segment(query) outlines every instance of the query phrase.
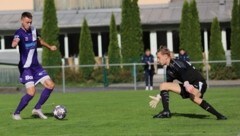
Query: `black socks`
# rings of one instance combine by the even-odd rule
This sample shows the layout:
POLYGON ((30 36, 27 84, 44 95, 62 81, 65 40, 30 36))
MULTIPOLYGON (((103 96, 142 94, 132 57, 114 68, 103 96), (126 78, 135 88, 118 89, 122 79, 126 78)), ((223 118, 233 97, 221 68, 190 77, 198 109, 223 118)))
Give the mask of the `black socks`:
POLYGON ((203 109, 209 112, 218 117, 219 117, 223 116, 218 112, 208 103, 207 103, 204 99, 200 105, 203 109))
POLYGON ((165 90, 163 90, 160 92, 161 98, 162 96, 162 100, 163 110, 166 111, 170 111, 169 108, 169 92, 165 90))

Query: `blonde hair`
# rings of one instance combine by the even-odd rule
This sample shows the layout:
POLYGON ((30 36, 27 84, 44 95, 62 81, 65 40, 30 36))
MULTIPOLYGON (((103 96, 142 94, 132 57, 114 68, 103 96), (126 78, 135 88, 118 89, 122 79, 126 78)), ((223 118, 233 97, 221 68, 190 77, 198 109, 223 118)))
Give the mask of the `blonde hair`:
POLYGON ((161 53, 163 55, 169 55, 167 56, 171 57, 171 51, 165 46, 163 46, 161 45, 157 52, 157 53, 161 53))

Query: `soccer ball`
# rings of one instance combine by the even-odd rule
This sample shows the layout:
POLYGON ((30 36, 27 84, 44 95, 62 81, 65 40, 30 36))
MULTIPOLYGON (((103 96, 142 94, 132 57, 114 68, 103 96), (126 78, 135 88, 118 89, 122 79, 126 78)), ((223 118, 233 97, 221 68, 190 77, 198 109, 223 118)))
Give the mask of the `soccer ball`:
POLYGON ((57 105, 57 107, 56 105, 53 111, 53 114, 56 119, 61 120, 65 118, 66 116, 67 111, 65 107, 61 105, 57 105))

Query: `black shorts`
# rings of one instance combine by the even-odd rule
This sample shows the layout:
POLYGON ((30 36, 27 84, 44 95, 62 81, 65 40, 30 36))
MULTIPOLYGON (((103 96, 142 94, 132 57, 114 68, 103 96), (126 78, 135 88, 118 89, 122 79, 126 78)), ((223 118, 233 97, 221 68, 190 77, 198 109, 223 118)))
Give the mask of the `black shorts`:
MULTIPOLYGON (((207 85, 205 81, 204 82, 202 81, 199 81, 195 82, 191 85, 195 86, 193 87, 197 89, 201 92, 201 97, 199 98, 203 98, 203 96, 207 88, 207 85)), ((190 98, 190 93, 186 91, 185 86, 184 88, 183 84, 179 84, 181 88, 181 90, 180 94, 184 100, 185 99, 190 98)))

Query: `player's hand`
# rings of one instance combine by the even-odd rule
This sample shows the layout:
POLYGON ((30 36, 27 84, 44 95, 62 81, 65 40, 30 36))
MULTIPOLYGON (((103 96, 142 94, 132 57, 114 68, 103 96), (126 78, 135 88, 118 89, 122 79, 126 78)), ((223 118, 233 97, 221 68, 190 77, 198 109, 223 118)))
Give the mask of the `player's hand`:
POLYGON ((149 103, 149 106, 152 108, 156 108, 156 107, 161 99, 161 97, 159 93, 157 96, 148 96, 152 99, 149 103))
POLYGON ((56 51, 57 49, 58 48, 54 45, 52 46, 50 46, 50 50, 52 51, 56 51))
POLYGON ((194 86, 188 83, 190 82, 186 81, 184 82, 184 86, 186 90, 186 91, 192 94, 193 90, 194 90, 194 86))

